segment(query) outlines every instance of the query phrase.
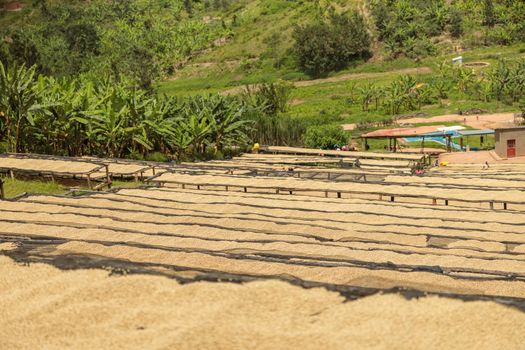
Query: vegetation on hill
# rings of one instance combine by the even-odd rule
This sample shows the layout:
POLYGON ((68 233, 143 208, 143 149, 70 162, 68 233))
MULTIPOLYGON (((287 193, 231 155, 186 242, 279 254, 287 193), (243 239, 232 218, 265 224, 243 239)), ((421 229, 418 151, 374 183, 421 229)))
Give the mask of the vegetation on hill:
POLYGON ((127 157, 140 158, 159 151, 176 159, 203 157, 207 152, 207 147, 213 147, 211 153, 217 156, 225 146, 247 144, 251 124, 246 115, 252 113, 258 109, 234 97, 224 97, 217 95, 179 99, 175 97, 158 98, 139 89, 129 86, 125 81, 103 80, 89 80, 86 76, 75 79, 59 79, 43 76, 36 76, 36 66, 29 68, 13 64, 7 69, 0 62, 0 147, 10 152, 30 152, 73 156, 94 155, 109 157, 127 157))
POLYGON ((485 110, 516 110, 523 102, 525 39, 525 2, 516 0, 366 0, 327 0, 305 1, 277 0, 94 0, 90 1, 26 0, 23 12, 0 14, 0 59, 6 67, 31 67, 26 104, 20 104, 18 113, 4 98, 0 131, 5 149, 64 154, 92 154, 142 157, 157 151, 171 153, 173 157, 200 156, 208 150, 219 153, 222 146, 252 142, 298 145, 305 144, 308 130, 323 130, 322 126, 353 122, 360 128, 371 128, 392 123, 404 114, 436 115, 474 108, 485 110), (240 123, 243 136, 226 142, 212 133, 216 117, 204 117, 203 106, 212 111, 216 104, 238 116, 222 123, 225 132, 240 123), (472 66, 451 67, 451 58, 463 54, 463 62, 472 66), (234 87, 236 96, 220 97, 215 94, 234 87), (325 75, 325 80, 307 80, 325 75))

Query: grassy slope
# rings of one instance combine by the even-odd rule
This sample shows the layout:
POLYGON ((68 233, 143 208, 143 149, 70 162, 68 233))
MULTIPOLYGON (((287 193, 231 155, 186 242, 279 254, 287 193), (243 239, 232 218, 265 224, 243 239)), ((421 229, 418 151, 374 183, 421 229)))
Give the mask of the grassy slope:
MULTIPOLYGON (((317 3, 312 1, 272 0, 238 0, 226 10, 215 11, 196 9, 195 18, 204 15, 220 18, 227 26, 232 26, 233 36, 226 44, 204 52, 193 59, 182 69, 177 72, 176 79, 169 79, 159 84, 159 93, 171 95, 188 95, 218 92, 236 86, 280 79, 289 80, 303 80, 309 78, 295 68, 287 51, 292 45, 291 32, 294 25, 314 20, 316 16, 326 14, 327 5, 332 5, 340 10, 362 7, 363 0, 321 0, 317 3), (272 53, 267 39, 277 33, 279 38, 272 53), (283 64, 279 67, 274 67, 272 55, 283 58, 283 64), (231 25, 235 15, 237 24, 231 25)), ((362 120, 377 120, 385 117, 382 112, 362 112, 359 105, 348 105, 349 84, 347 80, 297 88, 292 93, 293 104, 287 113, 295 117, 318 117, 329 116, 331 121, 337 116, 342 123, 352 123, 362 120)), ((398 75, 394 70, 417 67, 428 67, 435 70, 438 64, 457 55, 451 51, 436 57, 429 57, 417 62, 404 58, 387 61, 375 58, 368 62, 362 62, 334 75, 357 73, 393 72, 388 76, 360 78, 352 81, 358 86, 370 81, 380 85, 387 84, 398 75)), ((512 106, 499 106, 495 103, 485 103, 470 100, 467 96, 454 95, 442 105, 437 104, 423 107, 423 112, 429 115, 447 114, 474 107, 485 109, 490 111, 515 110, 512 106)), ((479 48, 462 53, 465 62, 483 61, 494 64, 499 57, 511 58, 524 57, 525 44, 506 47, 479 48)), ((0 15, 0 24, 14 22, 22 16, 22 12, 0 15)), ((24 11, 31 11, 28 6, 24 11)))
MULTIPOLYGON (((302 80, 310 78, 294 68, 286 51, 291 47, 291 32, 294 24, 313 20, 318 13, 323 13, 323 6, 329 3, 339 8, 345 8, 362 6, 362 2, 357 0, 345 1, 320 1, 319 7, 315 2, 278 0, 241 0, 228 11, 212 14, 220 17, 228 24, 232 22, 233 14, 237 14, 238 25, 234 27, 234 38, 224 45, 198 56, 185 67, 177 73, 176 77, 159 84, 159 92, 170 95, 188 95, 219 92, 235 86, 279 80, 302 80), (275 32, 281 36, 275 51, 278 57, 284 57, 284 64, 280 67, 276 68, 268 57, 271 53, 267 40, 275 32)), ((362 120, 374 121, 386 118, 382 112, 362 112, 359 105, 350 105, 347 101, 350 90, 348 80, 297 88, 292 93, 293 103, 290 107, 288 114, 295 117, 306 117, 331 116, 330 121, 337 115, 342 123, 352 123, 362 120)), ((404 58, 388 61, 375 58, 368 62, 362 62, 334 75, 358 73, 393 72, 389 76, 357 78, 351 84, 361 85, 371 81, 379 85, 386 85, 399 75, 394 72, 400 69, 419 67, 428 67, 435 70, 439 64, 458 55, 451 50, 436 57, 429 57, 417 62, 404 58)), ((491 111, 502 111, 515 110, 514 106, 501 106, 494 102, 486 103, 471 100, 467 97, 455 94, 442 104, 426 106, 421 111, 431 116, 451 113, 475 107, 491 111)), ((463 52, 464 62, 484 61, 494 65, 499 57, 508 58, 524 57, 525 44, 512 46, 479 48, 463 52)))

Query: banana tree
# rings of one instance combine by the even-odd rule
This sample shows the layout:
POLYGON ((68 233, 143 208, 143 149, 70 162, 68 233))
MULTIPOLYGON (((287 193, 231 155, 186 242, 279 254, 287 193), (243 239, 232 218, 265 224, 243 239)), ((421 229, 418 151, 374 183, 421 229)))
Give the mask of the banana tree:
POLYGON ((2 115, 7 141, 10 151, 15 152, 21 151, 21 133, 27 124, 34 125, 34 114, 40 112, 44 108, 39 102, 42 92, 38 87, 35 77, 35 67, 27 68, 25 65, 19 66, 13 63, 8 69, 0 61, 0 115, 2 115))
POLYGON ((211 126, 207 118, 201 115, 199 116, 192 114, 189 118, 181 123, 182 132, 187 134, 190 138, 192 147, 192 154, 203 154, 205 151, 205 147, 206 139, 210 134, 211 130, 211 126))

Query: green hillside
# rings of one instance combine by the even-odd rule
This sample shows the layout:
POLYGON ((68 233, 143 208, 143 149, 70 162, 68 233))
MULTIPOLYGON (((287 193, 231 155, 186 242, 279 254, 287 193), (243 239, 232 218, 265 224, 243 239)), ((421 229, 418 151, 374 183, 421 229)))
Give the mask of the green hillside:
POLYGON ((515 111, 525 106, 525 2, 518 0, 333 0, 298 1, 286 0, 94 0, 90 1, 26 0, 22 12, 0 12, 0 32, 4 39, 0 45, 0 60, 7 66, 14 63, 34 65, 37 73, 56 78, 70 80, 108 82, 144 89, 144 96, 173 96, 182 100, 186 97, 219 93, 251 106, 246 115, 256 121, 252 140, 270 143, 303 144, 306 131, 320 125, 354 123, 363 131, 391 124, 398 118, 409 115, 430 116, 474 109, 486 111, 515 111), (452 65, 452 58, 462 55, 464 65, 452 65))

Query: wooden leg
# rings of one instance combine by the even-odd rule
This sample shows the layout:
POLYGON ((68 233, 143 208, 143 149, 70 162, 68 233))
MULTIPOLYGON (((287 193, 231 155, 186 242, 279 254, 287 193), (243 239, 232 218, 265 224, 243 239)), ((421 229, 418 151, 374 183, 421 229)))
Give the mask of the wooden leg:
POLYGON ((13 181, 15 179, 14 172, 11 170, 9 170, 10 176, 13 181))
POLYGON ((0 181, 0 200, 4 200, 5 198, 4 186, 4 182, 1 178, 0 181))
POLYGON ((87 174, 87 184, 89 189, 92 189, 92 186, 91 181, 90 174, 87 174))

